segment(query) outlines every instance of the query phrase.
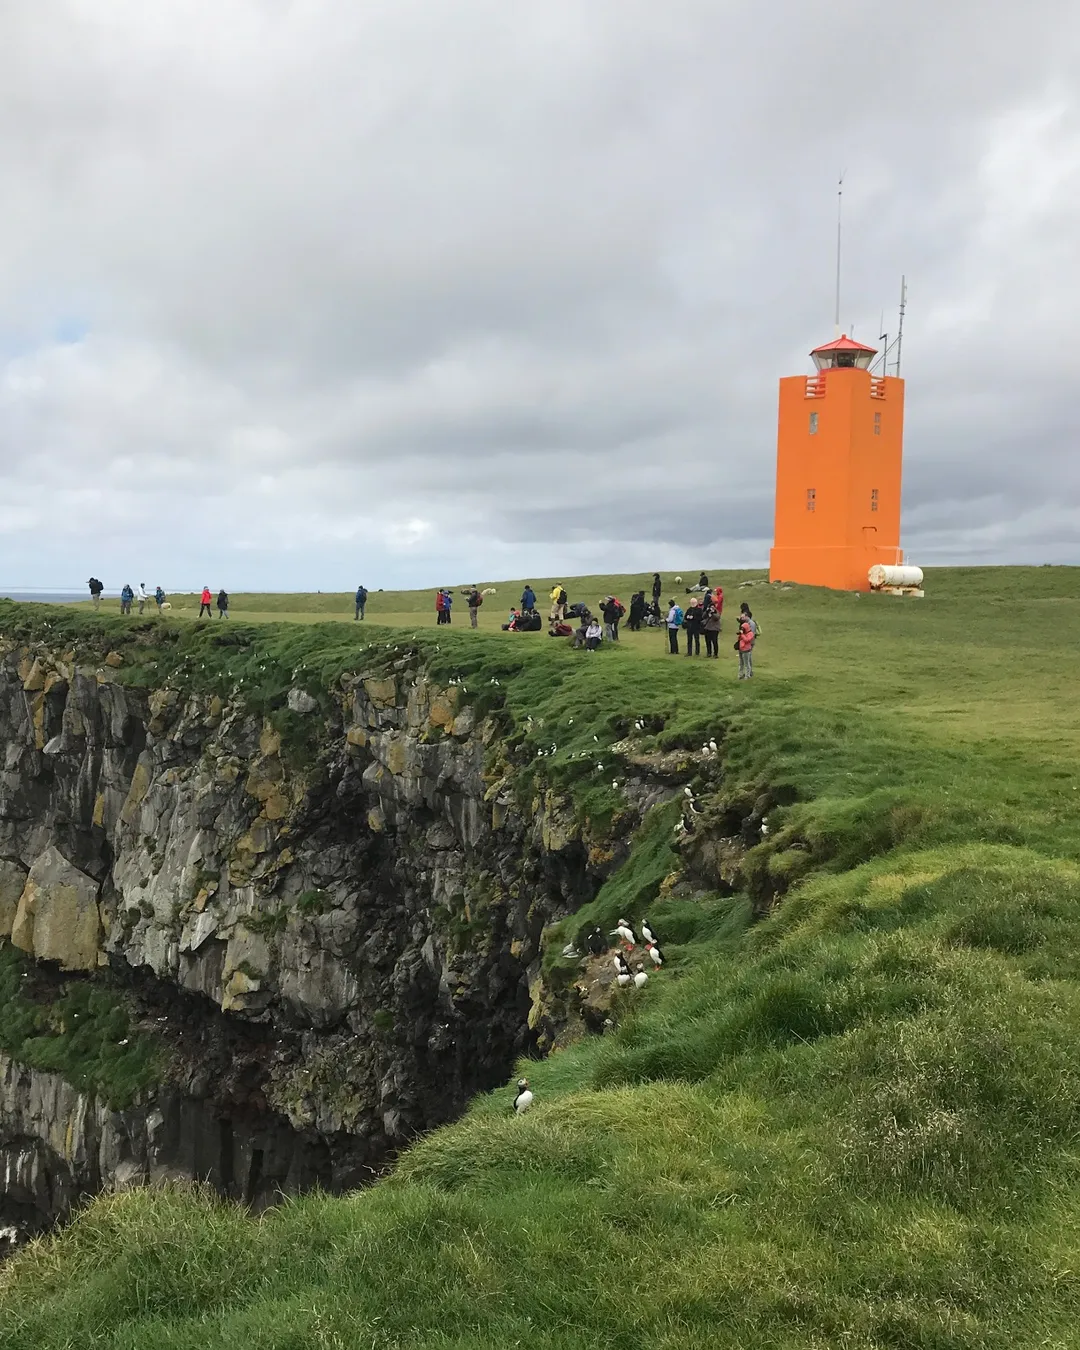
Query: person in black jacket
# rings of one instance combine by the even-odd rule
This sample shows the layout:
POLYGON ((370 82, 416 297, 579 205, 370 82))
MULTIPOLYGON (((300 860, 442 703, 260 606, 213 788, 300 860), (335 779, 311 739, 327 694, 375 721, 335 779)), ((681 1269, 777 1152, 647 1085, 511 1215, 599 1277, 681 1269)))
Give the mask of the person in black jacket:
POLYGON ((659 611, 659 604, 663 589, 661 579, 659 573, 654 573, 652 585, 652 599, 658 613, 659 611))
POLYGON ((646 613, 645 591, 638 591, 632 596, 628 618, 628 626, 631 631, 639 631, 646 613))
POLYGON ((700 640, 703 612, 696 599, 691 599, 684 615, 683 624, 686 634, 686 656, 700 655, 700 640))
POLYGON ((101 597, 104 588, 102 582, 95 577, 90 577, 88 584, 94 610, 99 610, 101 597))
POLYGON ((227 592, 222 588, 218 594, 216 603, 220 619, 228 619, 228 610, 229 600, 227 592))

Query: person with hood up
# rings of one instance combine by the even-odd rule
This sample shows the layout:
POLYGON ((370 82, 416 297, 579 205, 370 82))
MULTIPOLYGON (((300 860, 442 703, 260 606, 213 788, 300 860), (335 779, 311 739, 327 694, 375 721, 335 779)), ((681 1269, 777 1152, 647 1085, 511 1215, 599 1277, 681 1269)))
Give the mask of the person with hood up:
POLYGON ((684 616, 683 625, 686 632, 686 656, 700 655, 700 639, 703 613, 696 598, 690 600, 684 616))
POLYGON ((208 586, 204 586, 201 594, 199 615, 197 616, 201 619, 205 613, 206 618, 212 617, 212 611, 211 607, 212 599, 212 594, 208 586))
POLYGON ((120 595, 120 606, 122 615, 130 615, 132 603, 134 598, 134 592, 130 585, 125 583, 120 595))
POLYGON ((567 592, 561 583, 556 583, 550 594, 551 604, 550 618, 552 622, 563 621, 566 616, 566 607, 568 599, 567 592))
POLYGON ((646 604, 644 591, 637 591, 632 597, 628 617, 628 628, 635 633, 640 630, 646 611, 646 604))
POLYGON ((668 603, 668 610, 666 622, 669 641, 669 654, 678 655, 679 649, 678 634, 683 622, 683 610, 672 598, 668 603))
POLYGON ((527 582, 522 592, 521 603, 521 609, 524 611, 530 611, 534 609, 536 604, 536 594, 531 586, 527 582))
POLYGON ((222 619, 228 619, 228 612, 229 598, 227 593, 223 588, 219 591, 216 602, 219 616, 222 619))
POLYGON ((359 584, 354 598, 355 604, 354 621, 365 620, 366 605, 368 594, 367 588, 359 584))
POLYGON ((166 600, 166 594, 159 584, 155 589, 154 598, 159 615, 163 612, 162 608, 166 600))

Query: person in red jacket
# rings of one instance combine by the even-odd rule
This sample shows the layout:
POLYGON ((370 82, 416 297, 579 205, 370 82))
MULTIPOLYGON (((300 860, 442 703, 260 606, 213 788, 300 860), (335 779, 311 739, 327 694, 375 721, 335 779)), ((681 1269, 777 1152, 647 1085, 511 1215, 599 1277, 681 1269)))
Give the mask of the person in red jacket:
POLYGON ((204 611, 207 618, 212 616, 211 606, 212 598, 212 594, 208 586, 204 586, 201 595, 201 602, 200 606, 199 617, 203 617, 204 611))
POLYGON ((739 680, 753 678, 752 652, 756 639, 756 625, 748 608, 744 605, 740 618, 738 634, 736 644, 739 654, 739 680))

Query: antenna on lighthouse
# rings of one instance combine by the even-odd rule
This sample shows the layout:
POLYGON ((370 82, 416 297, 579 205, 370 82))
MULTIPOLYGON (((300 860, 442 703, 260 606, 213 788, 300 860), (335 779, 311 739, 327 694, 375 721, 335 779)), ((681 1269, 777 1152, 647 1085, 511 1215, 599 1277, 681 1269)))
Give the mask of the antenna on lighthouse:
POLYGON ((841 268, 842 218, 842 191, 845 171, 840 174, 838 185, 837 233, 836 256, 835 311, 834 321, 836 338, 841 337, 840 322, 841 268))
POLYGON ((903 327, 906 304, 906 277, 902 276, 899 315, 899 324, 896 345, 896 375, 899 379, 900 373, 901 351, 902 347, 903 327))

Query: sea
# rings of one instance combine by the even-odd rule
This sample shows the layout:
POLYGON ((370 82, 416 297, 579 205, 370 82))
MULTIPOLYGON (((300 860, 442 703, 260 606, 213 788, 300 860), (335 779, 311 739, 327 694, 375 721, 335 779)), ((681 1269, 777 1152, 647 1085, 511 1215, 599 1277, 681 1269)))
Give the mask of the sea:
POLYGON ((33 602, 59 604, 67 604, 89 600, 89 592, 85 589, 79 592, 65 591, 31 590, 5 590, 0 586, 0 599, 22 602, 33 602))

